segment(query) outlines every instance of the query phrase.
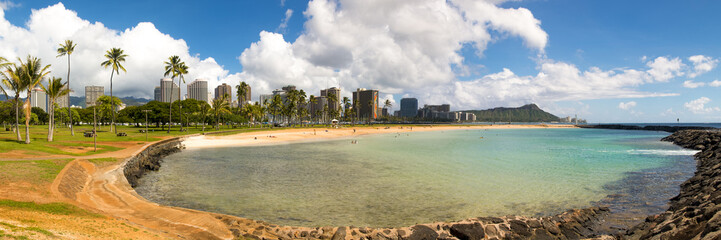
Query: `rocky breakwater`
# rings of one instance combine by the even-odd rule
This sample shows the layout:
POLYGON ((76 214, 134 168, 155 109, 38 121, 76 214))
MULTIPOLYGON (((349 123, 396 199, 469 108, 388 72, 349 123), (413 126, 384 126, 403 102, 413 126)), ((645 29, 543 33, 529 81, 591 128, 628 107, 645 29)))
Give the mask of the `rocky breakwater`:
POLYGON ((456 222, 440 222, 400 228, 337 227, 320 227, 314 228, 281 226, 224 215, 217 215, 218 219, 225 223, 236 238, 257 239, 330 239, 334 240, 353 239, 393 239, 408 240, 457 239, 465 240, 472 239, 562 239, 609 238, 611 237, 595 235, 594 227, 598 225, 609 210, 605 208, 593 207, 588 209, 571 210, 554 216, 535 218, 517 216, 472 218, 456 222))
POLYGON ((138 185, 138 181, 147 171, 157 171, 160 167, 161 160, 166 156, 179 151, 183 148, 182 142, 185 138, 172 138, 155 143, 145 148, 143 151, 127 160, 123 168, 124 175, 132 187, 136 187, 138 185))
POLYGON ((686 148, 701 150, 695 156, 698 162, 696 174, 681 185, 680 194, 670 200, 669 209, 661 214, 648 217, 645 222, 632 228, 627 232, 625 237, 631 239, 721 239, 721 130, 681 130, 661 140, 669 141, 686 148))
POLYGON ((596 128, 605 129, 628 130, 634 130, 657 131, 663 131, 672 133, 683 130, 712 130, 716 128, 710 127, 684 126, 659 126, 655 125, 643 126, 630 125, 614 124, 599 124, 597 125, 578 125, 578 127, 583 128, 596 128))

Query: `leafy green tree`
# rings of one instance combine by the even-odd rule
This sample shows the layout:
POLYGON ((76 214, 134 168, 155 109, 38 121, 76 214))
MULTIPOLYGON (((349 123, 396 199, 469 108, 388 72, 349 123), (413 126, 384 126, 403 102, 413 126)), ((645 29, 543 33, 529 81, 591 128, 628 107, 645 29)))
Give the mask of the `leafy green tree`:
POLYGON ((228 109, 229 105, 227 100, 229 96, 226 94, 221 97, 222 98, 217 98, 213 100, 212 105, 212 110, 214 117, 215 115, 216 123, 216 130, 220 129, 219 128, 220 120, 221 113, 222 114, 231 112, 228 109))
MULTIPOLYGON (((101 63, 101 67, 102 66, 106 68, 111 67, 110 88, 110 97, 113 98, 113 86, 112 82, 114 73, 120 74, 118 70, 124 70, 122 71, 127 72, 122 63, 125 62, 127 56, 122 49, 118 48, 113 48, 108 50, 104 56, 107 60, 101 63)), ((117 135, 117 129, 115 125, 115 109, 116 111, 115 105, 112 105, 111 108, 112 115, 111 126, 114 130, 117 135)))
POLYGON ((114 107, 122 104, 122 102, 119 98, 115 97, 107 96, 102 96, 97 99, 96 105, 98 112, 98 119, 102 119, 102 122, 111 121, 110 125, 114 128, 115 122, 113 118, 114 111, 114 107))
MULTIPOLYGON (((48 136, 47 138, 49 142, 53 142, 53 135, 55 127, 54 118, 54 109, 55 103, 58 98, 66 96, 70 93, 70 89, 65 87, 67 83, 63 84, 61 79, 53 77, 49 82, 47 86, 41 86, 46 93, 48 100, 49 119, 48 124, 48 136)), ((70 128, 72 128, 72 115, 69 114, 70 128)))
POLYGON ((211 107, 208 103, 203 101, 199 101, 198 104, 199 111, 197 113, 199 117, 199 119, 201 119, 202 126, 202 130, 203 132, 205 131, 206 117, 209 115, 211 107))
POLYGON ((43 124, 48 123, 48 120, 49 114, 45 112, 42 108, 38 107, 32 107, 31 109, 31 113, 36 115, 38 120, 36 123, 37 124, 43 124))
MULTIPOLYGON (((74 51, 76 44, 74 44, 72 40, 67 40, 63 43, 65 44, 60 44, 60 46, 57 50, 58 55, 55 57, 67 56, 68 58, 68 64, 67 79, 66 84, 69 91, 70 87, 70 57, 74 51)), ((74 134, 73 123, 73 119, 72 114, 68 111, 69 116, 69 123, 71 134, 71 136, 75 136, 74 134)), ((67 106, 69 107, 70 103, 69 94, 67 94, 67 101, 69 105, 67 106)), ((70 111, 70 108, 67 110, 70 111)))

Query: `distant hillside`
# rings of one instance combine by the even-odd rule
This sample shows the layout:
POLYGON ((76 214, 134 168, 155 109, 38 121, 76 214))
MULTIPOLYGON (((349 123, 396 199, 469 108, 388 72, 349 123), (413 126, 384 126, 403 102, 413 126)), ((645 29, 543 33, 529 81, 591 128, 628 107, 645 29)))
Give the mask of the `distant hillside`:
MULTIPOLYGON (((122 102, 128 106, 140 106, 145 104, 149 102, 151 100, 149 99, 142 98, 128 97, 122 97, 124 98, 120 98, 122 102)), ((86 107, 85 104, 85 98, 84 96, 80 97, 75 96, 71 96, 70 101, 71 105, 80 106, 84 108, 86 107)), ((0 92, 0 101, 3 101, 7 100, 4 95, 3 96, 0 92)), ((10 96, 9 99, 13 99, 13 96, 10 96)), ((20 99, 24 100, 24 97, 20 99)))
MULTIPOLYGON (((119 99, 128 106, 138 106, 143 105, 150 101, 151 100, 143 98, 127 97, 123 97, 119 99)), ((80 97, 72 96, 70 98, 71 105, 80 106, 84 108, 85 107, 85 98, 84 96, 80 97)))
POLYGON ((507 108, 503 107, 484 110, 475 110, 461 111, 473 113, 477 116, 477 121, 486 122, 543 122, 560 121, 559 117, 544 111, 534 104, 530 104, 515 108, 507 108))

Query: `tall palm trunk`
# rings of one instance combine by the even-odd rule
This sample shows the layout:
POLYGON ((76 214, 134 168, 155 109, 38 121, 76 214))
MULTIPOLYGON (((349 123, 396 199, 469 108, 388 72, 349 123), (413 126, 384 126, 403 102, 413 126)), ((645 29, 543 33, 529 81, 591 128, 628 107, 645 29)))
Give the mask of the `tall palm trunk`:
POLYGON ((114 129, 115 133, 116 135, 117 133, 117 128, 115 125, 115 106, 113 98, 113 85, 112 78, 113 80, 114 71, 111 71, 110 86, 110 93, 111 109, 112 115, 111 124, 111 128, 114 129))
MULTIPOLYGON (((68 93, 67 97, 68 113, 70 126, 71 136, 76 136, 74 135, 73 120, 70 105, 70 94, 68 93)), ((68 58, 68 63, 67 82, 67 86, 69 90, 70 88, 70 54, 67 54, 68 58)), ((49 141, 52 141, 52 136, 51 136, 49 141)), ((112 86, 111 88, 111 97, 112 95, 112 86)), ((111 86, 112 84, 112 79, 111 81, 111 86)), ((54 108, 52 111, 54 112, 54 108)), ((112 101, 112 96, 111 99, 112 101)))
POLYGON ((26 144, 30 144, 29 128, 29 124, 31 115, 31 110, 30 106, 31 98, 31 91, 28 91, 27 93, 27 97, 26 101, 24 105, 25 113, 25 127, 26 125, 25 132, 26 137, 25 142, 26 144))
MULTIPOLYGON (((53 107, 52 106, 49 110, 49 116, 48 125, 49 123, 48 130, 48 142, 49 142, 53 141, 54 123, 54 111, 55 111, 53 107)), ((51 101, 51 106, 54 105, 54 101, 51 101)))
POLYGON ((15 130, 17 137, 17 141, 22 141, 22 140, 19 128, 19 93, 16 93, 15 100, 15 130))
POLYGON ((169 113, 169 117, 168 128, 167 133, 170 133, 170 130, 172 126, 172 105, 173 101, 172 96, 173 91, 172 78, 171 81, 171 87, 170 96, 169 113))
MULTIPOLYGON (((179 115, 180 121, 180 130, 182 133, 183 129, 183 120, 182 118, 183 114, 182 109, 182 105, 180 105, 179 112, 180 110, 180 117, 179 115)), ((181 79, 179 76, 178 84, 179 88, 178 90, 179 102, 181 100, 181 79)), ((182 103, 178 102, 180 103, 178 104, 182 104, 182 103)), ((172 98, 172 93, 171 96, 172 98)), ((181 76, 182 78, 182 75, 181 76)))

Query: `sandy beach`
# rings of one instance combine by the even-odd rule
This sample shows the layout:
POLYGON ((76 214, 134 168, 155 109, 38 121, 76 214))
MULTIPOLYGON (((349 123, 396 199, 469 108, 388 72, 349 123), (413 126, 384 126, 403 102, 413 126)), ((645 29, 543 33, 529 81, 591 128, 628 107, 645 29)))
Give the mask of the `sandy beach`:
POLYGON ((312 141, 318 141, 347 138, 351 139, 360 136, 371 134, 384 134, 435 131, 453 130, 476 129, 519 129, 542 128, 575 128, 575 125, 466 125, 436 125, 432 126, 398 126, 388 127, 384 126, 380 127, 356 127, 346 126, 338 128, 312 128, 292 129, 272 130, 238 134, 223 136, 198 136, 190 137, 183 142, 187 149, 200 148, 242 146, 254 146, 283 144, 312 141))

